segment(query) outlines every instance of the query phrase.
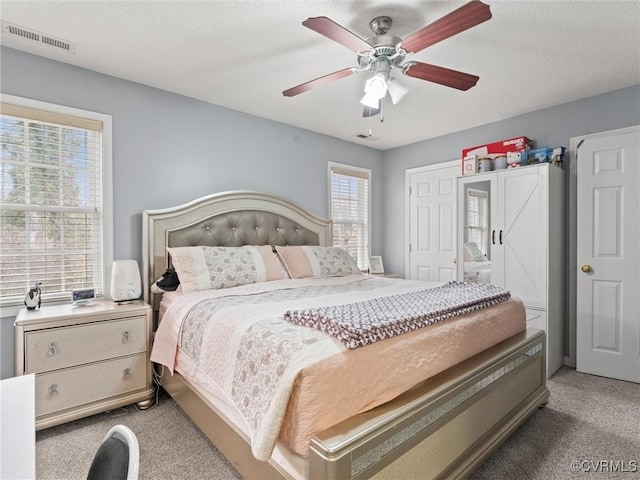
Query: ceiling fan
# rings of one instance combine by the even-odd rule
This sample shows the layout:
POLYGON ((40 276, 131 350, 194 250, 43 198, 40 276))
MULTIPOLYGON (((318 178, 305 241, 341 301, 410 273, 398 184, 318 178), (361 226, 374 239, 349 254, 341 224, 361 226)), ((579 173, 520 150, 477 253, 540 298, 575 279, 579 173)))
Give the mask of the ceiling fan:
POLYGON ((403 98, 409 90, 391 77, 391 70, 395 68, 400 69, 404 75, 465 91, 474 86, 479 81, 477 76, 438 66, 414 61, 404 62, 407 57, 445 39, 457 34, 488 20, 492 17, 489 6, 478 0, 473 0, 403 39, 387 34, 392 24, 391 18, 384 16, 375 17, 369 25, 375 36, 366 41, 325 16, 309 18, 302 23, 306 27, 354 51, 358 58, 358 67, 348 68, 331 73, 283 91, 284 96, 291 97, 336 80, 364 71, 370 71, 374 73, 365 83, 365 94, 361 101, 365 106, 363 116, 373 116, 380 112, 383 99, 388 91, 394 106, 403 98))

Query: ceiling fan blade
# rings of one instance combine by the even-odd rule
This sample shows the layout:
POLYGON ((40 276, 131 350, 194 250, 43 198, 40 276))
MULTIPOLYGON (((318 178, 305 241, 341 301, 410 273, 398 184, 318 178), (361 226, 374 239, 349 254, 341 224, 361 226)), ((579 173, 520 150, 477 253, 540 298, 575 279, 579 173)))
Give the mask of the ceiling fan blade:
POLYGON ((465 91, 476 85, 480 77, 477 76, 446 68, 434 65, 418 62, 410 62, 403 67, 403 72, 408 76, 454 88, 465 91))
POLYGON ((380 113, 381 109, 381 99, 380 101, 379 99, 377 108, 371 107, 367 105, 364 106, 363 111, 363 118, 372 117, 380 113))
POLYGON ((485 21, 489 20, 492 16, 489 6, 478 0, 473 0, 405 38, 402 42, 402 48, 409 53, 414 53, 477 25, 485 21))
POLYGON ((350 49, 355 52, 362 52, 371 50, 372 46, 364 40, 348 30, 326 17, 312 17, 301 23, 308 28, 350 49))
POLYGON ((283 96, 291 97, 307 91, 311 89, 351 75, 358 72, 356 68, 351 67, 320 77, 283 91, 283 96))

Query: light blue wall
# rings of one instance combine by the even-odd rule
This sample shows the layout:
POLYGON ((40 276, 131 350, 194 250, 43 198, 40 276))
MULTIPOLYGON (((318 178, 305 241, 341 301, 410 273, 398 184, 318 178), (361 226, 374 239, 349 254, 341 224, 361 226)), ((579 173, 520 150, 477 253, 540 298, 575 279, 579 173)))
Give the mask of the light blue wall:
MULTIPOLYGON (((383 152, 384 195, 383 236, 385 270, 404 274, 405 253, 408 242, 405 238, 405 172, 410 168, 459 159, 463 148, 524 135, 534 140, 537 146, 564 146, 568 148, 572 137, 621 128, 640 124, 640 85, 631 87, 601 95, 541 110, 489 124, 383 152)), ((568 189, 569 175, 565 175, 567 186, 567 199, 570 194, 568 189)))
MULTIPOLYGON (((216 106, 189 98, 3 47, 0 51, 0 92, 112 115, 113 123, 114 259, 141 259, 141 210, 173 206, 209 193, 242 189, 257 190, 287 197, 317 215, 326 217, 328 213, 327 184, 327 162, 339 162, 372 169, 372 252, 382 252, 382 152, 312 132, 216 106)), ((12 318, 0 319, 0 377, 9 376, 13 370, 11 328, 12 318)))
POLYGON ((141 211, 177 205, 206 194, 228 190, 249 189, 278 194, 293 200, 317 215, 326 217, 328 213, 327 190, 327 161, 345 163, 372 169, 372 249, 382 250, 381 168, 382 152, 280 123, 249 115, 157 89, 6 48, 1 49, 0 89, 4 93, 113 115, 114 259, 141 259, 141 211))
MULTIPOLYGON (((539 111, 399 148, 382 152, 134 83, 6 48, 0 47, 0 92, 108 114, 113 116, 114 199, 114 258, 141 260, 141 211, 176 205, 206 194, 228 190, 251 189, 274 193, 290 198, 317 215, 327 216, 327 161, 346 163, 372 169, 372 253, 384 255, 385 271, 403 274, 405 249, 404 198, 406 169, 460 158, 462 148, 523 134, 535 140, 539 146, 569 146, 570 137, 640 124, 640 85, 539 111)), ((0 318, 0 379, 10 375, 13 369, 12 318, 0 318)))

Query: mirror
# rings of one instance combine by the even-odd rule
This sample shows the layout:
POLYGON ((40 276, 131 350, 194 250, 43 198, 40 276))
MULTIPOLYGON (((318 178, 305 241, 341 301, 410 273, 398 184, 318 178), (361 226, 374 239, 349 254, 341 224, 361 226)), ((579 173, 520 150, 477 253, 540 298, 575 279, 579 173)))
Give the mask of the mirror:
POLYGON ((466 183, 464 187, 463 262, 463 280, 467 282, 480 283, 491 283, 491 233, 490 229, 491 221, 490 215, 491 209, 491 184, 490 180, 466 183))

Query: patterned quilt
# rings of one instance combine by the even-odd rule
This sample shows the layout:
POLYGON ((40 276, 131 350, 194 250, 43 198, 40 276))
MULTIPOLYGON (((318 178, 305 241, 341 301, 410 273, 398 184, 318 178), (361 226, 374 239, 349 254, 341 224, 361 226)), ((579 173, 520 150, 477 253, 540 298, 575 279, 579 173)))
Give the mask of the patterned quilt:
POLYGON ((181 294, 168 307, 155 334, 151 360, 165 366, 173 373, 178 352, 190 360, 179 367, 193 369, 188 372, 191 377, 206 379, 207 387, 235 405, 245 421, 251 440, 253 455, 260 460, 266 460, 270 457, 278 437, 292 389, 299 373, 306 368, 347 350, 341 342, 321 331, 294 325, 284 319, 283 314, 288 310, 303 310, 343 305, 424 290, 430 286, 436 287, 441 284, 413 281, 403 281, 359 275, 344 277, 270 281, 230 288, 181 294))
POLYGON ((284 315, 285 319, 295 324, 314 328, 326 332, 339 340, 349 349, 354 349, 442 321, 455 316, 461 315, 502 302, 510 298, 510 293, 495 285, 458 282, 453 281, 439 287, 394 295, 374 298, 366 301, 311 309, 287 311, 284 315))

